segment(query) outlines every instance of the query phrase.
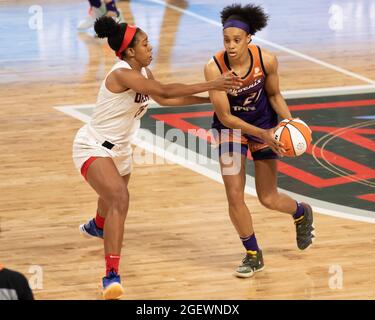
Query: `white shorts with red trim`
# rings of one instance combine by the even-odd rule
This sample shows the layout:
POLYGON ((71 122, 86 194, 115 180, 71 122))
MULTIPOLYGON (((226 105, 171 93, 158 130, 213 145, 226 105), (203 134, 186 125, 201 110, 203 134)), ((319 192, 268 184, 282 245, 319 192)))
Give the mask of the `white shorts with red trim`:
POLYGON ((73 161, 77 170, 81 172, 82 165, 91 157, 108 157, 112 158, 119 173, 122 176, 129 174, 132 170, 132 148, 130 143, 126 145, 118 146, 115 145, 111 150, 101 145, 106 141, 102 139, 89 128, 88 125, 84 125, 77 133, 74 140, 72 153, 73 161))

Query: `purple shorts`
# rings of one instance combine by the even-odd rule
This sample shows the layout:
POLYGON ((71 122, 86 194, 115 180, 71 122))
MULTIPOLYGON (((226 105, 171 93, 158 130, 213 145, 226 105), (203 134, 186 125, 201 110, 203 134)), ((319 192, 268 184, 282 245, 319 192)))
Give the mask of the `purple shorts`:
POLYGON ((243 135, 236 135, 231 132, 228 134, 221 131, 219 137, 216 133, 214 137, 216 142, 219 146, 219 156, 226 153, 230 153, 237 152, 247 156, 249 151, 254 161, 261 160, 275 159, 279 159, 279 157, 267 144, 254 141, 248 138, 243 135))

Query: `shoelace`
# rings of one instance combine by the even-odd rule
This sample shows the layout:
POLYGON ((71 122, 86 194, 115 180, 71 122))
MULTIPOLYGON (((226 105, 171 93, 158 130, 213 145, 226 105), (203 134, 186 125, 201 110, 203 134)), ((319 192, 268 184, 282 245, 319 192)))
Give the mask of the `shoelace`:
POLYGON ((297 231, 297 237, 301 238, 302 237, 311 236, 311 234, 314 229, 311 225, 298 225, 298 224, 296 225, 297 231))

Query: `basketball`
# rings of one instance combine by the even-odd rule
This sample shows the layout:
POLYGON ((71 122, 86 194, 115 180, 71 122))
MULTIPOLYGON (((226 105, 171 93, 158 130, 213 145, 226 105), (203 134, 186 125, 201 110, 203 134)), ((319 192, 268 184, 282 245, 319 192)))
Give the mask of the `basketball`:
POLYGON ((278 128, 275 132, 275 139, 284 143, 284 148, 286 152, 283 155, 290 157, 294 157, 302 155, 307 149, 310 144, 312 139, 311 134, 312 132, 308 126, 305 122, 299 119, 284 119, 279 123, 278 128))

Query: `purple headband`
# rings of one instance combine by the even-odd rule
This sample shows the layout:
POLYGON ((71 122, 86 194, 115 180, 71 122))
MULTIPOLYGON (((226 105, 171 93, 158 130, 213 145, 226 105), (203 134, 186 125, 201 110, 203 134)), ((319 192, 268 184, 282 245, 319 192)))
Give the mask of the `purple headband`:
POLYGON ((250 34, 250 29, 248 24, 244 22, 237 20, 228 20, 230 21, 226 21, 223 28, 224 29, 231 27, 239 28, 243 30, 249 34, 250 34))

